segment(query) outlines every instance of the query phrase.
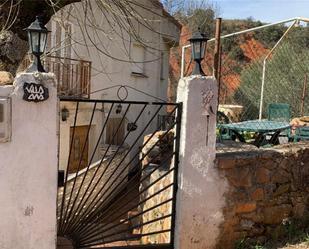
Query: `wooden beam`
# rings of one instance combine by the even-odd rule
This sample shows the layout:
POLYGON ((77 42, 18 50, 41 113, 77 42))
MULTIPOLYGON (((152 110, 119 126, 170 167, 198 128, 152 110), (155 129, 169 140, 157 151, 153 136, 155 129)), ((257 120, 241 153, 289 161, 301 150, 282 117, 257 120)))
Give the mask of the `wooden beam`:
POLYGON ((222 18, 217 18, 216 21, 215 41, 214 62, 214 75, 217 80, 218 86, 218 107, 219 109, 220 94, 220 90, 221 66, 221 51, 222 53, 221 46, 221 28, 222 18))
POLYGON ((220 58, 220 49, 221 43, 220 39, 221 35, 221 24, 222 20, 221 18, 217 18, 216 21, 215 42, 214 61, 214 75, 217 80, 218 80, 219 76, 219 72, 220 58))

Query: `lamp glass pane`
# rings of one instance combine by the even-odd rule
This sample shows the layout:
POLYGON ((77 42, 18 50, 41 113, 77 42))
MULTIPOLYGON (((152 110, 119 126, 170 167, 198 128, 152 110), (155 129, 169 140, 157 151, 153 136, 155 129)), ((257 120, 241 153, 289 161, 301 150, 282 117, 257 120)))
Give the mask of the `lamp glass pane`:
POLYGON ((30 30, 31 35, 31 39, 32 51, 33 53, 37 53, 41 52, 39 50, 39 32, 31 31, 30 30))
POLYGON ((191 56, 194 61, 195 58, 195 49, 194 48, 195 46, 193 42, 191 44, 191 56))
POLYGON ((40 36, 40 52, 43 53, 44 53, 46 47, 47 37, 47 33, 41 33, 40 36))
POLYGON ((32 53, 32 43, 31 32, 28 32, 28 39, 29 45, 29 49, 32 53))
POLYGON ((193 59, 200 59, 201 53, 201 48, 200 43, 199 41, 195 41, 194 43, 193 41, 193 59))
POLYGON ((207 42, 203 41, 202 43, 201 41, 201 59, 203 59, 205 55, 207 42))

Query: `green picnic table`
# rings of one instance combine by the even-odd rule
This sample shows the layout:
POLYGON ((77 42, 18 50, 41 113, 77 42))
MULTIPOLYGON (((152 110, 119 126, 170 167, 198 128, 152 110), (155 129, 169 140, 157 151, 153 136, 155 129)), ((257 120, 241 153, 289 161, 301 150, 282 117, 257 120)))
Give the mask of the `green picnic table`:
POLYGON ((291 127, 288 122, 284 122, 265 120, 249 120, 251 121, 246 121, 235 123, 224 124, 220 124, 219 128, 221 133, 224 128, 230 131, 235 134, 236 138, 241 142, 246 142, 245 138, 241 132, 254 132, 257 134, 253 143, 255 146, 259 147, 265 143, 272 144, 274 145, 279 143, 279 136, 281 132, 291 127), (270 140, 266 140, 266 135, 270 136, 270 140))

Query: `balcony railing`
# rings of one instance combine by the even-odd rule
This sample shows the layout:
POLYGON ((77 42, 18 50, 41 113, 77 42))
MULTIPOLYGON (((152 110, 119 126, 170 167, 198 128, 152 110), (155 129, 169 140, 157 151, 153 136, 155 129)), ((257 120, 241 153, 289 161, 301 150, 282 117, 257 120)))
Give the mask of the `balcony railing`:
MULTIPOLYGON (((69 58, 54 56, 48 56, 43 59, 43 63, 44 67, 47 72, 52 72, 56 75, 57 83, 58 94, 62 96, 83 97, 90 97, 91 75, 91 61, 73 59, 69 58)), ((30 63, 30 59, 25 59, 20 67, 20 71, 26 69, 30 63)))

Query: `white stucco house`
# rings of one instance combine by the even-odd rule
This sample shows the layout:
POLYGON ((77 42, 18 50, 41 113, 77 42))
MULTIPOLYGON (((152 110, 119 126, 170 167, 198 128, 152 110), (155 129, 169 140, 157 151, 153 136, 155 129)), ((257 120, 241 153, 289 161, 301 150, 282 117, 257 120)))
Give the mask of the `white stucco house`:
MULTIPOLYGON (((181 25, 168 13, 164 9, 159 0, 136 0, 135 9, 139 16, 134 20, 127 20, 125 16, 120 13, 117 14, 118 22, 110 12, 115 10, 100 5, 98 1, 83 1, 69 5, 57 12, 51 19, 47 26, 51 33, 49 37, 47 46, 48 54, 45 59, 45 68, 49 71, 54 72, 58 81, 58 90, 59 96, 68 96, 74 98, 81 98, 118 100, 117 91, 120 85, 126 85, 128 92, 127 101, 158 101, 158 99, 167 100, 167 91, 169 71, 169 54, 170 48, 178 45, 181 25), (149 95, 156 96, 157 100, 149 95)), ((94 162, 99 159, 105 144, 117 144, 126 134, 126 124, 121 127, 116 139, 111 135, 122 117, 124 108, 120 113, 112 112, 105 131, 101 139, 99 149, 93 152, 103 124, 110 107, 108 104, 97 105, 88 138, 87 135, 93 104, 89 103, 80 104, 76 125, 74 139, 72 139, 76 102, 60 102, 60 169, 66 169, 68 162, 69 147, 73 150, 70 160, 71 173, 75 171, 79 161, 82 156, 81 168, 86 167, 90 160, 94 162), (86 141, 86 151, 81 155, 83 146, 86 141)), ((126 117, 126 123, 131 122, 135 117, 138 110, 131 108, 126 117)), ((148 110, 140 120, 145 123, 152 110, 148 110)), ((163 107, 159 114, 163 115, 167 112, 163 107)), ((118 94, 124 96, 123 88, 118 94)), ((143 128, 143 123, 136 130, 143 128)))

